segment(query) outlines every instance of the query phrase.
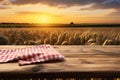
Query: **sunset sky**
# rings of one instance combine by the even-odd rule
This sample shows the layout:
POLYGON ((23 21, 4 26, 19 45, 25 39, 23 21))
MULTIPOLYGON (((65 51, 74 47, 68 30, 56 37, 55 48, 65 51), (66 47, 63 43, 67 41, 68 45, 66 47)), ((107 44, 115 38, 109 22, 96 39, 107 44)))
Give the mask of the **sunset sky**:
POLYGON ((0 23, 5 22, 23 23, 64 23, 66 24, 71 22, 72 21, 75 23, 120 23, 120 0, 0 0, 0 23))

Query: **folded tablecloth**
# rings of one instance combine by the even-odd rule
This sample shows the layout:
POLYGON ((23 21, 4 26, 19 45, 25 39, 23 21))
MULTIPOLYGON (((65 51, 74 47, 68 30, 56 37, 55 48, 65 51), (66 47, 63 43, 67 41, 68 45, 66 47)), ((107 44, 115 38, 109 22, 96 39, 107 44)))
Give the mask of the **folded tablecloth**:
POLYGON ((0 63, 3 63, 11 61, 18 60, 18 64, 21 65, 30 64, 38 62, 55 61, 53 60, 64 60, 64 56, 62 55, 57 51, 50 45, 37 45, 35 46, 28 47, 24 48, 19 48, 10 50, 6 49, 1 49, 0 52, 0 63))

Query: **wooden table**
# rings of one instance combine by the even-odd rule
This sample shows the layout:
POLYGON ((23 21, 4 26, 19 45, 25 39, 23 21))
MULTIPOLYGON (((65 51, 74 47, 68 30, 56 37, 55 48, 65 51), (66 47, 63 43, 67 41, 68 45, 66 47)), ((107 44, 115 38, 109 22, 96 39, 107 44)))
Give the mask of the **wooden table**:
MULTIPOLYGON (((17 62, 12 62, 8 63, 0 64, 0 78, 6 78, 10 79, 17 78, 46 78, 44 77, 51 78, 116 78, 120 77, 120 46, 52 46, 58 51, 65 56, 65 61, 60 62, 48 63, 42 63, 29 65, 23 66, 19 66, 17 62)), ((27 46, 0 46, 0 49, 7 49, 22 48, 27 46)))

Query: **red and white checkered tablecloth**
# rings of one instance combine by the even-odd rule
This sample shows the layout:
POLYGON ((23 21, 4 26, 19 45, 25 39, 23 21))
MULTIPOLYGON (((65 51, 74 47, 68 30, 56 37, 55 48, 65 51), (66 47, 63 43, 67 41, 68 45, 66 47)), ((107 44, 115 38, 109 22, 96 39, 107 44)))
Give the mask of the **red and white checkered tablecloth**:
POLYGON ((3 63, 11 61, 18 60, 19 65, 32 64, 32 63, 41 62, 51 61, 58 60, 64 60, 64 56, 62 55, 51 46, 49 45, 37 45, 35 46, 23 48, 13 49, 12 50, 2 49, 0 51, 0 63, 3 63))

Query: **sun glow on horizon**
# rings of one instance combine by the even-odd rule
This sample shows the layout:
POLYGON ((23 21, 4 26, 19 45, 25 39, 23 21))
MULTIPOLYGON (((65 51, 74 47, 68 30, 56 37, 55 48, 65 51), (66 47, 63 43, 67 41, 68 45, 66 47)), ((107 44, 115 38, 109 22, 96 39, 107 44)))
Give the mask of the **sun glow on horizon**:
POLYGON ((46 15, 40 15, 42 16, 38 16, 37 21, 39 23, 43 23, 44 24, 53 22, 52 21, 52 20, 50 16, 46 15))

